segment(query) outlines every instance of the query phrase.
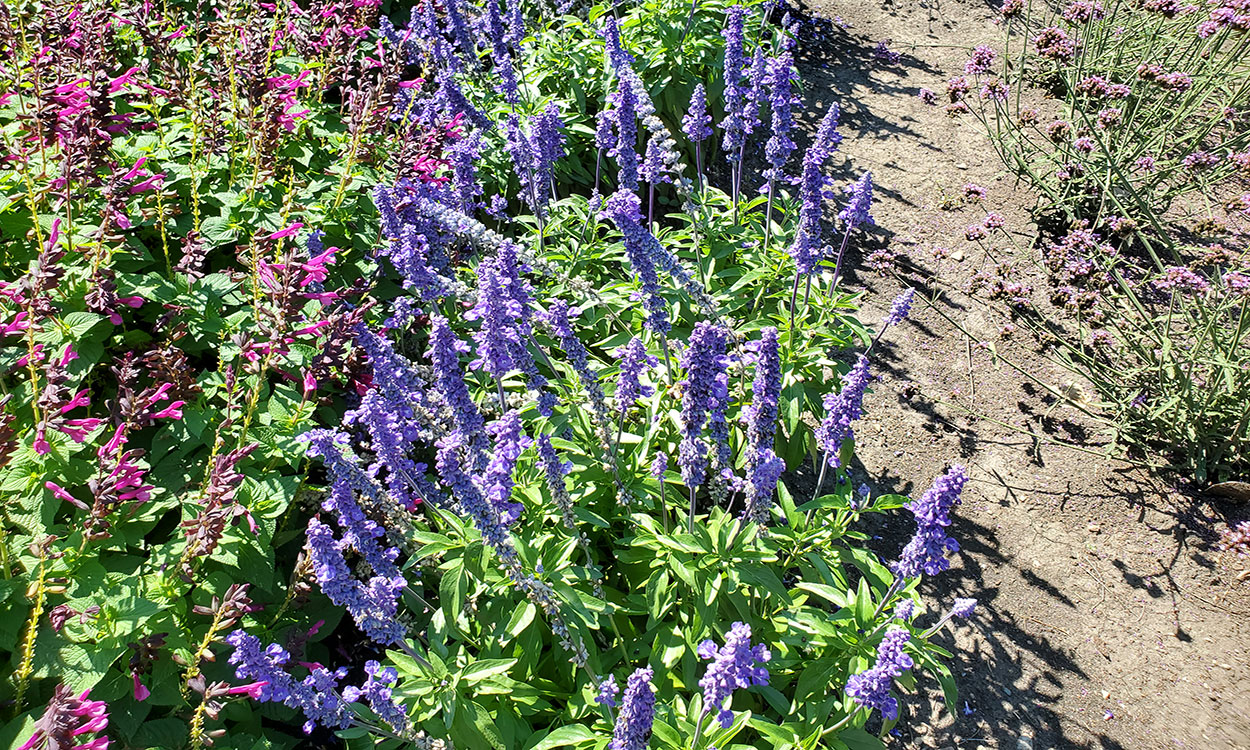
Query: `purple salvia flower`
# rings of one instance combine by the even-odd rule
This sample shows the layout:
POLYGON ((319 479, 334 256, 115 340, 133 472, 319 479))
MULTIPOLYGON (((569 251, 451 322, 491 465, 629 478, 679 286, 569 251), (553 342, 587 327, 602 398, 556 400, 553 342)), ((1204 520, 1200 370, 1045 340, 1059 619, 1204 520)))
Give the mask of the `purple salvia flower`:
POLYGON ((762 122, 760 115, 761 106, 768 96, 768 58, 762 45, 755 50, 748 73, 748 86, 746 103, 743 114, 743 123, 745 135, 750 135, 762 122))
POLYGON ((284 668, 290 657, 288 652, 277 644, 273 644, 262 650, 260 640, 241 629, 236 629, 224 640, 235 649, 227 661, 236 667, 236 678, 267 683, 259 688, 255 698, 260 702, 286 702, 291 696, 295 682, 293 678, 284 668))
POLYGON ((482 477, 486 499, 505 527, 510 526, 518 520, 523 509, 522 504, 512 502, 513 476, 518 459, 531 442, 524 434, 519 414, 515 411, 510 411, 488 426, 487 431, 494 437, 494 453, 482 477))
POLYGON ((699 281, 686 270, 675 255, 666 250, 642 222, 640 197, 629 191, 620 189, 607 200, 605 212, 621 233, 626 252, 643 285, 644 303, 648 312, 648 329, 660 333, 670 330, 665 303, 659 295, 658 269, 663 270, 673 277, 693 300, 711 316, 715 315, 717 307, 699 281), (653 312, 662 323, 659 327, 651 325, 653 312))
POLYGON ((655 260, 648 238, 655 240, 641 225, 640 201, 637 195, 622 183, 622 188, 611 195, 605 203, 605 213, 622 233, 624 246, 632 268, 642 287, 643 300, 646 311, 646 327, 654 333, 663 334, 671 330, 667 304, 660 295, 661 288, 655 260))
POLYGON ((951 616, 963 619, 969 618, 973 613, 977 604, 976 598, 955 598, 951 611, 951 616))
POLYGON ((358 628, 369 638, 382 645, 396 645, 404 639, 406 629, 396 618, 399 596, 407 582, 401 575, 372 577, 367 584, 363 584, 352 576, 342 554, 344 543, 336 539, 331 528, 315 519, 310 519, 306 532, 310 557, 317 580, 322 590, 335 605, 345 608, 352 616, 358 628))
POLYGON ((519 102, 519 84, 517 80, 512 57, 508 44, 508 35, 504 27, 499 0, 487 0, 482 20, 484 27, 484 33, 491 45, 491 59, 501 79, 496 88, 505 98, 508 103, 514 105, 519 102))
POLYGON ((589 355, 583 343, 573 330, 571 321, 579 314, 578 310, 570 308, 567 303, 561 300, 555 300, 550 305, 548 310, 541 314, 541 318, 558 340, 566 355, 567 360, 577 374, 583 388, 590 398, 592 406, 597 418, 606 417, 605 398, 598 374, 590 364, 589 355))
POLYGON ((869 372, 869 359, 861 354, 856 363, 848 373, 842 377, 840 392, 825 395, 823 403, 826 414, 815 434, 818 445, 825 452, 829 466, 836 468, 841 466, 840 454, 843 443, 853 437, 852 423, 862 416, 862 407, 865 391, 871 380, 869 372))
POLYGON ((908 288, 897 297, 893 303, 891 308, 883 322, 883 330, 892 325, 896 325, 902 322, 908 317, 915 294, 915 288, 908 288))
POLYGON ((622 44, 618 22, 615 16, 609 15, 605 17, 605 26, 602 34, 605 45, 605 53, 609 67, 613 69, 619 77, 623 71, 632 69, 633 56, 624 49, 622 44))
POLYGON ((398 671, 392 667, 383 668, 377 660, 370 660, 365 663, 366 680, 360 687, 348 686, 342 692, 343 699, 348 702, 365 702, 389 726, 400 734, 406 733, 410 726, 406 711, 394 698, 391 686, 398 682, 398 671))
POLYGON ((638 398, 651 395, 653 389, 642 382, 642 375, 658 364, 658 358, 648 354, 641 338, 635 336, 628 344, 615 352, 620 362, 620 368, 616 383, 615 396, 618 414, 622 417, 634 405, 638 398))
POLYGON ((639 169, 640 177, 653 186, 659 183, 671 183, 672 179, 668 174, 664 150, 658 139, 652 136, 648 141, 643 162, 639 169))
POLYGON ((610 110, 605 110, 599 112, 596 116, 596 121, 595 142, 598 149, 605 150, 609 150, 613 148, 616 142, 616 137, 614 132, 615 122, 615 113, 610 110))
POLYGON ((769 326, 762 329, 760 341, 755 344, 755 374, 752 384, 753 401, 745 411, 746 435, 748 444, 756 447, 771 445, 774 437, 782 380, 777 328, 769 326))
POLYGON ((438 88, 435 98, 435 104, 450 118, 461 113, 472 125, 481 130, 488 130, 492 128, 493 124, 489 117, 476 107, 471 104, 465 96, 451 69, 444 69, 437 74, 438 88))
POLYGON ((525 23, 522 0, 509 0, 507 8, 508 8, 507 26, 505 30, 505 41, 512 49, 519 53, 521 49, 521 44, 526 35, 525 23))
POLYGON ((796 146, 790 135, 794 125, 792 110, 795 100, 791 89, 793 77, 793 64, 789 53, 784 53, 768 60, 764 86, 768 94, 771 114, 771 135, 765 146, 765 156, 772 168, 765 171, 765 176, 770 182, 784 179, 784 167, 796 146))
POLYGON ((726 644, 718 649, 714 641, 705 639, 698 647, 697 653, 700 658, 711 661, 699 684, 703 692, 703 716, 714 713, 722 728, 729 728, 733 722, 733 713, 725 704, 735 689, 746 689, 750 687, 768 685, 769 675, 767 668, 760 665, 771 660, 771 653, 763 644, 751 645, 751 630, 749 625, 735 621, 726 637, 726 644))
POLYGON ((517 555, 506 526, 501 520, 497 511, 487 500, 469 476, 461 462, 461 454, 465 448, 464 437, 458 432, 454 432, 438 440, 436 466, 441 480, 451 490, 453 497, 473 522, 486 544, 498 554, 505 564, 510 565, 516 561, 517 555))
POLYGON ((696 326, 683 353, 681 364, 687 375, 682 383, 681 442, 679 448, 678 462, 685 485, 692 490, 702 484, 706 476, 708 446, 702 438, 703 429, 712 416, 709 412, 723 401, 718 395, 726 386, 725 381, 728 359, 725 355, 728 332, 722 327, 702 320, 696 326))
POLYGON ((914 660, 904 652, 904 648, 910 638, 909 632, 901 627, 887 631, 878 648, 876 662, 873 667, 862 673, 853 675, 848 679, 845 691, 855 702, 871 710, 875 709, 880 711, 885 720, 895 720, 898 715, 898 701, 890 695, 893 679, 914 666, 914 660))
POLYGON ((595 701, 600 704, 615 708, 617 705, 617 697, 620 691, 614 676, 609 674, 601 683, 595 701))
POLYGON ((471 32, 462 8, 462 0, 443 0, 442 6, 445 12, 446 24, 449 28, 451 37, 455 42, 461 57, 476 67, 480 66, 475 35, 471 32))
POLYGON ((618 138, 615 148, 610 154, 618 161, 618 183, 622 189, 633 191, 638 189, 638 157, 636 149, 637 135, 637 98, 630 80, 625 76, 618 76, 618 88, 612 100, 615 107, 614 117, 617 127, 618 138))
POLYGON ((428 401, 429 386, 406 359, 396 353, 387 339, 361 326, 357 329, 357 342, 368 357, 372 367, 373 385, 363 397, 358 408, 345 413, 345 423, 363 425, 370 435, 370 445, 377 460, 367 468, 372 477, 384 475, 387 488, 397 503, 404 507, 412 507, 420 499, 411 492, 416 489, 415 477, 424 473, 425 467, 408 457, 417 442, 430 442, 433 438, 428 416, 434 413, 433 405, 428 401))
POLYGON ((452 169, 454 191, 459 203, 459 208, 468 215, 473 215, 483 205, 479 198, 484 192, 477 176, 477 160, 481 154, 480 134, 475 132, 471 136, 458 140, 447 149, 447 157, 452 169))
POLYGON ((896 574, 902 577, 917 577, 923 573, 934 575, 948 569, 951 565, 944 552, 959 550, 958 542, 947 535, 946 528, 951 524, 950 513, 953 506, 959 503, 962 490, 969 478, 963 466, 955 465, 945 474, 936 479, 933 486, 918 499, 905 506, 913 513, 918 527, 915 535, 902 552, 899 560, 891 566, 896 574))
POLYGON ((845 187, 845 192, 852 195, 846 207, 839 212, 838 218, 844 222, 847 231, 851 231, 862 224, 875 224, 869 212, 872 202, 872 177, 870 172, 866 172, 854 183, 845 187))
POLYGON ((520 280, 511 274, 512 269, 498 257, 482 260, 478 267, 478 296, 476 305, 464 315, 466 320, 480 320, 480 327, 473 335, 477 348, 478 357, 470 365, 473 369, 484 368, 496 381, 502 381, 508 372, 521 366, 513 357, 525 345, 518 326, 526 312, 510 287, 520 280))
POLYGON ((307 455, 322 458, 331 481, 329 490, 322 504, 322 509, 334 515, 343 533, 343 542, 361 555, 377 575, 388 577, 398 575, 394 562, 398 554, 397 549, 384 547, 377 541, 385 532, 378 524, 366 517, 355 498, 358 492, 376 502, 380 500, 380 493, 377 486, 361 467, 347 444, 349 439, 345 433, 317 428, 306 433, 299 439, 308 443, 307 455))
POLYGON ((536 441, 538 460, 554 502, 560 511, 564 524, 571 531, 576 532, 577 521, 573 511, 573 503, 564 479, 571 471, 573 467, 572 462, 560 460, 548 434, 540 433, 536 441))
POLYGON ((284 668, 290 657, 289 653, 278 644, 271 644, 262 651, 259 640, 242 630, 234 630, 225 641, 235 649, 228 661, 236 666, 236 678, 265 684, 258 687, 255 695, 258 702, 280 702, 290 707, 301 709, 308 720, 302 729, 309 735, 318 724, 333 729, 345 729, 351 724, 354 714, 338 692, 338 683, 347 673, 346 667, 333 672, 321 667, 315 667, 303 681, 296 681, 284 668))
POLYGON ((724 132, 723 147, 729 160, 735 163, 745 139, 744 115, 747 102, 748 93, 743 84, 745 63, 744 20, 746 12, 741 5, 733 5, 727 12, 726 17, 723 76, 725 84, 724 96, 726 117, 722 124, 724 132))
POLYGON ((914 613, 915 606, 913 600, 901 600, 896 606, 893 616, 896 619, 906 621, 910 620, 914 613))
POLYGON ((468 351, 468 345, 453 334, 446 318, 434 313, 431 317, 431 332, 427 355, 431 361, 436 389, 449 409, 455 429, 470 443, 476 442, 484 432, 485 422, 464 381, 459 354, 468 351))
POLYGON ((765 327, 755 350, 756 368, 752 386, 753 398, 745 413, 747 445, 746 449, 748 482, 743 517, 761 524, 767 521, 774 490, 785 465, 775 454, 773 447, 782 381, 777 328, 765 327))
POLYGON ((532 150, 536 157, 535 188, 541 203, 545 206, 550 191, 554 189, 552 181, 555 162, 566 154, 564 147, 565 137, 562 132, 564 125, 559 116, 559 111, 555 102, 551 102, 534 120, 531 127, 531 136, 532 150))
POLYGON ((540 214, 544 202, 541 196, 545 196, 544 186, 538 177, 539 158, 534 146, 534 142, 521 126, 520 117, 516 112, 510 112, 504 121, 505 149, 509 155, 521 185, 521 197, 536 215, 540 214))
POLYGON ((823 172, 824 164, 843 139, 837 129, 840 111, 836 103, 830 106, 818 129, 816 136, 804 155, 800 183, 800 199, 799 222, 793 243, 789 251, 800 274, 810 274, 821 258, 821 225, 826 195, 829 189, 829 179, 823 172))
POLYGON ((614 726, 613 737, 608 746, 608 750, 645 750, 651 734, 655 710, 655 696, 650 682, 654 674, 652 670, 644 667, 636 670, 628 679, 622 700, 621 709, 614 726))
POLYGON ((710 126, 711 118, 707 113, 706 91, 703 84, 699 83, 695 87, 691 97, 689 108, 682 121, 682 132, 693 142, 702 142, 713 135, 713 131, 710 126))
POLYGON ((668 455, 664 452, 660 451, 656 451, 650 466, 650 475, 662 484, 665 480, 665 476, 668 469, 669 461, 668 455))

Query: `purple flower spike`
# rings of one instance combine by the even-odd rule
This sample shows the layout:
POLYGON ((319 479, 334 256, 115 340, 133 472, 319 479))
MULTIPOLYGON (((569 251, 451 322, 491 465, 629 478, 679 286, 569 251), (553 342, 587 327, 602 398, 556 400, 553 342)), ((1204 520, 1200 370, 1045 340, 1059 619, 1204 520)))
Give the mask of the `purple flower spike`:
POLYGON ((702 437, 704 426, 719 416, 713 411, 724 403, 722 393, 727 390, 726 375, 728 359, 725 355, 728 332, 723 328, 703 320, 696 325, 683 355, 681 364, 686 373, 686 379, 682 383, 681 441, 678 458, 684 484, 691 489, 701 486, 706 477, 708 446, 702 437))
POLYGON ((665 452, 657 451, 654 456, 650 468, 651 476, 661 483, 665 482, 665 477, 669 464, 669 457, 665 452))
POLYGON ((822 255, 821 230, 825 199, 829 189, 829 179, 823 172, 824 165, 843 138, 837 129, 840 111, 837 105, 833 104, 822 120, 815 138, 804 155, 800 180, 800 197, 799 224, 789 253, 795 260, 798 272, 805 275, 812 272, 822 255))
POLYGON ((633 407, 638 398, 651 395, 654 389, 642 383, 641 376, 646 373, 658 363, 658 358, 648 354, 641 338, 636 337, 615 353, 621 363, 615 393, 618 414, 623 417, 628 410, 633 407))
POLYGON ((776 456, 773 447, 782 381, 777 328, 767 327, 762 332, 762 337, 755 347, 756 370, 752 386, 753 398, 745 414, 747 444, 746 448, 748 481, 743 517, 761 524, 767 521, 774 491, 785 464, 776 456))
POLYGON ((956 598, 951 611, 952 616, 962 619, 966 619, 972 616, 978 601, 974 598, 956 598))
POLYGON ((846 187, 845 192, 851 196, 846 207, 837 215, 845 224, 848 232, 863 224, 875 224, 869 212, 872 204, 872 194, 873 186, 871 172, 865 172, 856 182, 846 187))
POLYGON ((856 702, 865 708, 879 710, 885 720, 895 720, 898 715, 898 701, 889 694, 893 679, 914 666, 914 660, 904 652, 904 647, 911 637, 906 629, 896 628, 885 633, 877 652, 877 660, 873 667, 862 673, 850 676, 844 692, 856 702))
POLYGON ((795 100, 792 92, 793 64, 788 52, 768 60, 764 85, 768 93, 771 115, 771 135, 765 146, 765 156, 771 167, 765 171, 765 177, 772 182, 785 178, 784 167, 796 146, 790 135, 794 124, 792 110, 795 100))
POLYGON ((614 708, 618 705, 617 700, 620 690, 617 684, 614 676, 609 674, 605 680, 600 684, 598 694, 595 699, 595 702, 614 708))
POLYGON ((391 686, 398 682, 398 674, 396 669, 392 667, 383 668, 377 660, 368 660, 365 666, 366 680, 360 687, 350 686, 343 689, 343 699, 349 702, 365 702, 388 725, 401 735, 408 730, 410 725, 405 708, 394 699, 391 686))
POLYGON ((613 738, 608 746, 608 750, 646 750, 654 720, 655 706, 655 696, 650 682, 654 674, 652 670, 644 667, 638 669, 629 677, 622 701, 621 709, 614 727, 613 738))
POLYGON ((364 584, 354 578, 343 556, 344 543, 336 539, 331 528, 314 519, 310 520, 306 532, 310 557, 316 577, 322 590, 333 603, 344 608, 351 614, 357 625, 369 638, 382 645, 394 645, 402 642, 407 630, 396 618, 399 596, 406 584, 402 575, 385 576, 377 575, 364 584))
POLYGON ((915 294, 915 288, 908 288, 897 297, 893 303, 891 308, 883 323, 883 329, 892 325, 896 325, 902 322, 908 317, 915 294))
POLYGON ((696 85, 692 95, 688 111, 683 119, 682 126, 683 133, 693 142, 702 142, 713 135, 713 131, 710 126, 711 118, 707 113, 706 93, 704 85, 701 83, 696 85))
POLYGON ((862 416, 862 407, 865 391, 871 380, 869 372, 869 361, 866 356, 860 355, 855 365, 842 379, 840 392, 828 394, 824 397, 823 404, 826 414, 815 434, 819 446, 826 454, 829 466, 836 468, 840 467, 840 454, 843 443, 853 437, 852 423, 862 416))
POLYGON ((951 566, 944 553, 948 551, 958 551, 959 544, 945 532, 951 522, 950 515, 952 508, 960 502, 960 494, 969 477, 963 466, 955 465, 944 475, 937 478, 931 488, 918 500, 911 502, 906 507, 914 514, 917 524, 917 532, 892 567, 897 576, 914 577, 923 573, 934 575, 946 570, 951 566))
POLYGON ((705 716, 714 712, 722 728, 729 728, 733 722, 733 713, 725 704, 735 689, 745 689, 750 687, 767 685, 769 680, 768 668, 760 665, 771 660, 771 654, 763 644, 751 645, 751 630, 749 625, 738 621, 731 626, 724 646, 718 649, 714 641, 706 640, 699 645, 697 651, 699 658, 712 661, 699 684, 703 691, 703 710, 705 716))

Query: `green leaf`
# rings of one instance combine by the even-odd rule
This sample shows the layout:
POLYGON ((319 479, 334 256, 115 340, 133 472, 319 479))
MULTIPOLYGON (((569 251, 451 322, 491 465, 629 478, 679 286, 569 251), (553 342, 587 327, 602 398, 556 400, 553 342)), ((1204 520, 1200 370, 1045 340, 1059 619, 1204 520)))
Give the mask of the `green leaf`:
POLYGON ((843 730, 838 734, 838 738, 852 750, 884 750, 885 746, 883 742, 875 736, 859 728, 843 730))
POLYGON ((475 662, 467 667, 461 674, 461 679, 472 684, 482 681, 494 675, 506 673, 509 669, 517 663, 517 659, 486 659, 475 662))
POLYGON ((580 725, 570 725, 557 728, 532 744, 527 744, 524 750, 549 750, 553 748, 578 746, 595 740, 597 736, 587 727, 580 725))

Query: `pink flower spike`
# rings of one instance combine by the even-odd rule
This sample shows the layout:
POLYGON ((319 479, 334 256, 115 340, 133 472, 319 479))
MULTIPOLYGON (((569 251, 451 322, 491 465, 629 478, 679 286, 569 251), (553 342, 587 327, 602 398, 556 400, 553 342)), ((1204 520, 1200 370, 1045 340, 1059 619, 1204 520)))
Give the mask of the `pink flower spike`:
POLYGON ((121 179, 123 181, 128 181, 137 176, 142 166, 146 161, 148 157, 144 156, 139 158, 135 164, 121 179))
POLYGON ((45 481, 45 487, 52 492, 54 496, 63 501, 85 510, 91 509, 84 503, 76 499, 60 486, 50 481, 45 481))
POLYGON ((135 194, 159 187, 158 183, 165 179, 165 175, 162 173, 160 174, 152 175, 142 182, 137 183, 129 188, 129 194, 135 194))
POLYGON ((309 630, 307 635, 310 638, 318 633, 321 627, 325 624, 325 620, 323 619, 316 622, 309 630))
POLYGON ((75 747, 73 750, 108 750, 109 746, 109 739, 105 736, 101 736, 90 742, 75 747))
POLYGON ((0 336, 7 336, 22 332, 29 328, 29 324, 26 320, 28 313, 23 311, 16 314, 13 320, 6 324, 0 327, 0 336))
POLYGON ((109 86, 109 94, 115 93, 127 84, 134 73, 138 71, 139 67, 132 67, 121 75, 116 78, 111 80, 109 86))
POLYGON ((124 434, 124 425, 119 425, 116 430, 114 435, 107 444, 99 449, 98 454, 100 458, 113 454, 123 445, 128 441, 124 434))
POLYGON ((330 321, 320 321, 312 325, 293 331, 292 336, 298 336, 307 335, 315 333, 322 328, 330 325, 330 321))
POLYGON ((277 231, 269 235, 268 239, 281 239, 292 235, 298 232, 304 225, 301 223, 294 223, 283 229, 277 231))
MULTIPOLYGON (((43 344, 35 344, 33 351, 33 357, 36 364, 40 363, 44 360, 43 351, 43 344)), ((25 355, 19 359, 16 364, 17 367, 25 367, 31 360, 31 355, 25 355)))
POLYGON ((47 455, 50 451, 50 445, 46 438, 45 434, 41 429, 33 441, 33 447, 36 453, 40 455, 47 455))
POLYGON ((148 402, 147 406, 150 407, 154 405, 159 401, 169 399, 167 392, 173 387, 172 383, 162 383, 157 389, 148 402))
POLYGON ((183 401, 174 401, 162 411, 149 415, 154 419, 168 418, 169 419, 180 420, 183 416, 181 408, 187 402, 183 401))
POLYGON ((81 390, 72 399, 60 408, 59 413, 64 414, 71 410, 80 406, 89 406, 90 402, 89 397, 89 392, 86 390, 81 390))
POLYGON ((150 690, 141 683, 138 672, 132 673, 133 683, 133 692, 135 700, 141 702, 147 699, 151 694, 150 690))
POLYGON ((118 302, 132 308, 140 308, 145 301, 143 297, 139 296, 126 297, 118 298, 118 302))
POLYGON ((227 692, 229 694, 245 694, 254 699, 259 699, 262 692, 263 688, 270 684, 268 681, 259 681, 249 684, 230 688, 227 692))
POLYGON ((50 250, 56 246, 60 236, 60 231, 61 219, 59 218, 54 220, 47 242, 47 250, 50 250))
POLYGON ((58 367, 65 367, 70 362, 79 358, 79 355, 74 350, 71 345, 67 344, 65 349, 62 354, 58 367))
POLYGON ((82 444, 89 435, 103 423, 103 420, 98 418, 86 418, 80 419, 67 420, 56 429, 68 436, 76 443, 82 444))

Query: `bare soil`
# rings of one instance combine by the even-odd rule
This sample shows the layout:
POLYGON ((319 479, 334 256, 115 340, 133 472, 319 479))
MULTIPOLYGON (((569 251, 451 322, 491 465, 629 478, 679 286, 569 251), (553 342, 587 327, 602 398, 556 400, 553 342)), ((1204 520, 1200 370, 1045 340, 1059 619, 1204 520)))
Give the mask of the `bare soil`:
MULTIPOLYGON (((1181 478, 1163 479, 1106 456, 1108 436, 1102 426, 1023 378, 1021 370, 1071 394, 1084 387, 1042 354, 1024 330, 1003 338, 1004 313, 961 292, 974 273, 990 265, 982 249, 964 239, 964 228, 992 209, 1006 216, 1008 230, 1030 238, 1032 194, 1004 171, 974 119, 953 120, 916 98, 919 86, 941 92, 947 79, 960 73, 972 45, 1002 43, 993 6, 973 0, 862 3, 845 0, 812 0, 815 14, 842 22, 821 46, 808 45, 800 65, 807 87, 805 124, 812 127, 832 101, 842 107, 843 180, 870 169, 877 183, 874 232, 855 257, 848 283, 867 289, 864 322, 878 324, 897 293, 913 285, 933 301, 916 303, 910 321, 886 334, 886 345, 872 351, 877 381, 857 430, 857 472, 878 491, 918 494, 951 463, 964 463, 972 476, 953 531, 964 546, 951 571, 925 583, 933 615, 954 596, 975 596, 981 603, 973 620, 941 635, 955 653, 961 701, 955 716, 948 712, 932 679, 905 701, 908 717, 886 743, 898 748, 1141 748, 1250 749, 1250 688, 1245 687, 1250 650, 1250 561, 1219 551, 1214 542, 1224 525, 1247 517, 1250 509, 1196 495, 1181 478), (986 186, 986 203, 943 211, 943 195, 960 192, 967 181, 986 186), (901 254, 900 273, 882 276, 865 267, 865 257, 882 247, 901 254), (902 59, 891 65, 873 54, 878 42, 888 39, 902 59), (947 259, 935 259, 934 246, 950 251, 947 259)), ((895 522, 876 530, 882 557, 895 557, 911 530, 895 522)), ((1045 278, 1026 279, 1043 298, 1045 278)))

